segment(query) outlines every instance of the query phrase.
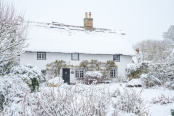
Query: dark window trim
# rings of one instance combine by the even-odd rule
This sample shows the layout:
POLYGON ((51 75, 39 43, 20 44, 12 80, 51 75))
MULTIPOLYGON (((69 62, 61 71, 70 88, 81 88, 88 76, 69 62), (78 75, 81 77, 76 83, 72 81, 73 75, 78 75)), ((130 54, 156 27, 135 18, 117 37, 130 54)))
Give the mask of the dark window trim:
POLYGON ((37 60, 46 60, 46 52, 37 52, 37 60), (45 53, 45 59, 38 59, 38 54, 41 53, 45 53))
POLYGON ((116 62, 120 62, 120 55, 113 55, 113 61, 116 62), (119 56, 119 61, 114 60, 114 56, 119 56))
POLYGON ((71 60, 78 61, 79 59, 79 53, 71 53, 71 60), (78 54, 78 60, 76 60, 72 59, 72 54, 78 54))

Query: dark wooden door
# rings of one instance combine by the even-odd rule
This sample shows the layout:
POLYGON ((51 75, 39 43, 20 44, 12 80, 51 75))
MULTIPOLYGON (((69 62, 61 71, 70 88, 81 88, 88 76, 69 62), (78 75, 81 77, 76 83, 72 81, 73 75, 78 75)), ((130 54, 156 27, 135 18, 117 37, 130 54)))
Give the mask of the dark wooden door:
POLYGON ((70 69, 63 69, 63 78, 64 82, 70 84, 70 69))

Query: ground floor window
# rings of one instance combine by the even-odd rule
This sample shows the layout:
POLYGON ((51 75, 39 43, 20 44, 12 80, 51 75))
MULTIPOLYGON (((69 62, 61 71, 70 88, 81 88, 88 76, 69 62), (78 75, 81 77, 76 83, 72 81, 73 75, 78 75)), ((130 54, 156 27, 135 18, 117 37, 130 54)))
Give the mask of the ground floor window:
POLYGON ((75 77, 78 78, 83 78, 84 76, 84 69, 75 69, 75 77))
POLYGON ((116 78, 117 76, 117 69, 115 68, 111 68, 110 71, 110 77, 112 78, 116 78))

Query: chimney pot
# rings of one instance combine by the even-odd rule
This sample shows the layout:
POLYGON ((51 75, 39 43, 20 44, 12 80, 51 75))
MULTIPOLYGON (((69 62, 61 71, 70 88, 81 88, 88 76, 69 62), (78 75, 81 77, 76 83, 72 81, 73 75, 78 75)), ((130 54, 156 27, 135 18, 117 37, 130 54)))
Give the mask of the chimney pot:
POLYGON ((88 18, 88 14, 89 13, 85 12, 85 18, 88 18))
POLYGON ((91 12, 89 12, 89 18, 91 18, 91 12))

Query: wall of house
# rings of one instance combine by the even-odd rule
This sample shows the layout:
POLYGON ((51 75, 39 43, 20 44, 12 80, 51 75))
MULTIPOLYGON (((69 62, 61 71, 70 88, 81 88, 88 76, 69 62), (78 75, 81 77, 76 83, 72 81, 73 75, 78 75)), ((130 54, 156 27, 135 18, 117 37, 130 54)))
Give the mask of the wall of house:
MULTIPOLYGON (((46 53, 46 60, 37 60, 37 52, 26 52, 21 56, 20 63, 21 65, 30 64, 38 67, 42 70, 45 70, 46 68, 46 64, 53 62, 56 60, 62 60, 66 61, 66 64, 69 65, 78 65, 84 60, 92 61, 91 60, 91 59, 96 60, 103 62, 105 62, 109 60, 113 60, 113 55, 102 55, 86 54, 79 54, 79 60, 71 60, 71 54, 69 53, 46 53)), ((122 76, 123 80, 126 80, 125 72, 125 68, 128 63, 132 63, 132 58, 131 56, 127 56, 121 55, 120 58, 120 62, 115 62, 118 67, 118 76, 122 76)), ((71 83, 73 83, 75 82, 75 78, 74 75, 76 74, 72 74, 71 76, 70 74, 70 79, 71 83)), ((71 73, 71 70, 75 70, 73 69, 70 70, 71 73)))

